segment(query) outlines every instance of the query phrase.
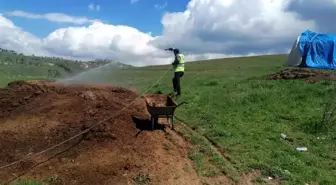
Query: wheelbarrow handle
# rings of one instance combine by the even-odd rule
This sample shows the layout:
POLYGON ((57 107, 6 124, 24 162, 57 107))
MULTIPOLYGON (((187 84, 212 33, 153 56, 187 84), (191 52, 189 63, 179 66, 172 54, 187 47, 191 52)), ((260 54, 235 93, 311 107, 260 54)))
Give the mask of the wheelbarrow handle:
POLYGON ((176 106, 176 108, 184 104, 189 104, 187 102, 183 102, 179 104, 176 106))

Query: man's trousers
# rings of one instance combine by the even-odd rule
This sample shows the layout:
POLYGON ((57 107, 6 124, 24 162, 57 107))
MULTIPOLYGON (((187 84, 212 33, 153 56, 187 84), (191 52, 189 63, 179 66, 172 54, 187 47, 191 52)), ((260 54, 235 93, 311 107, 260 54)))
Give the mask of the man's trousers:
POLYGON ((180 80, 183 76, 184 74, 184 72, 180 71, 181 72, 176 72, 174 73, 174 77, 172 81, 173 83, 174 92, 178 93, 177 94, 177 95, 181 95, 181 91, 180 80))

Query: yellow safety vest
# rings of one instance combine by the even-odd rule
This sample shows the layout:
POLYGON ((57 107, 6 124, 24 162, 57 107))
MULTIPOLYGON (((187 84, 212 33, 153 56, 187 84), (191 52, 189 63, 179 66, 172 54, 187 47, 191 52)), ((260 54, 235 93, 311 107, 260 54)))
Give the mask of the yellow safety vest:
POLYGON ((184 72, 184 63, 185 65, 184 55, 182 54, 178 54, 178 55, 180 58, 180 63, 176 66, 175 67, 175 72, 184 72))

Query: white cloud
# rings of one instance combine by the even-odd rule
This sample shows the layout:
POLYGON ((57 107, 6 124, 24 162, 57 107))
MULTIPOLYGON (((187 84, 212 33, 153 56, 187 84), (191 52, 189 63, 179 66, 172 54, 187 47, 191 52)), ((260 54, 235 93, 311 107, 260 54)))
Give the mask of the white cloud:
POLYGON ((4 29, 6 28, 10 28, 8 29, 12 28, 16 27, 15 26, 12 21, 9 20, 2 16, 4 15, 0 14, 0 27, 4 29))
POLYGON ((89 10, 92 11, 100 11, 100 5, 95 5, 92 3, 88 5, 89 10))
POLYGON ((296 14, 284 11, 289 2, 285 0, 272 1, 270 0, 258 0, 254 1, 234 0, 223 1, 219 0, 191 0, 187 7, 187 10, 183 12, 166 13, 161 21, 164 27, 163 35, 152 42, 156 46, 162 48, 175 44, 190 51, 222 53, 243 52, 258 52, 273 48, 278 50, 277 46, 283 47, 288 41, 292 42, 293 38, 306 29, 314 29, 315 25, 314 21, 308 20, 299 20, 296 14))
POLYGON ((130 0, 130 3, 133 4, 139 2, 139 0, 130 0))
POLYGON ((85 17, 77 17, 68 15, 61 13, 53 13, 39 14, 35 14, 27 12, 21 11, 13 11, 11 12, 7 12, 6 15, 10 16, 21 17, 29 19, 45 19, 52 22, 66 23, 81 24, 85 24, 92 23, 99 20, 91 20, 85 17))
POLYGON ((56 30, 50 34, 50 35, 43 39, 43 46, 47 51, 61 55, 69 55, 81 58, 91 58, 89 57, 99 58, 104 56, 128 63, 132 63, 140 65, 144 63, 153 63, 163 61, 157 56, 164 56, 163 52, 148 43, 155 38, 134 28, 126 26, 119 26, 109 25, 99 22, 97 22, 87 27, 74 27, 56 30), (55 48, 54 45, 59 46, 59 48, 55 48))
POLYGON ((166 0, 165 3, 161 5, 159 4, 155 4, 154 6, 155 8, 160 10, 166 8, 168 4, 166 0))
POLYGON ((28 54, 33 54, 42 55, 44 54, 49 55, 49 53, 45 53, 42 51, 41 44, 41 40, 33 35, 29 33, 22 30, 14 25, 13 22, 7 19, 0 14, 0 46, 1 48, 10 49, 15 51, 22 52, 28 54))
POLYGON ((105 24, 99 21, 92 21, 90 25, 62 28, 54 31, 44 38, 39 38, 22 30, 14 25, 10 20, 0 15, 0 47, 28 53, 36 51, 37 54, 64 56, 82 59, 107 58, 135 65, 156 64, 166 64, 172 61, 173 54, 162 50, 167 47, 177 47, 185 54, 187 60, 205 59, 225 57, 233 57, 241 55, 251 55, 281 52, 287 52, 299 34, 307 29, 314 31, 335 30, 334 19, 324 19, 328 17, 335 17, 336 6, 332 0, 323 0, 325 4, 299 2, 290 0, 257 0, 253 1, 239 0, 191 0, 185 11, 167 13, 162 17, 163 31, 162 35, 155 37, 149 33, 145 33, 131 27, 127 26, 105 24), (326 11, 321 7, 328 7, 329 15, 322 15, 326 11))

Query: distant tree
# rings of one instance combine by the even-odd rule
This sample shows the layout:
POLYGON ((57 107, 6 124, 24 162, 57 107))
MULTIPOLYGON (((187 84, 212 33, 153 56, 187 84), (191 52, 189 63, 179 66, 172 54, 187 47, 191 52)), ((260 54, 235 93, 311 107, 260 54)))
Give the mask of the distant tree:
POLYGON ((20 58, 20 63, 23 64, 24 64, 25 59, 24 58, 20 58))
POLYGON ((75 73, 72 71, 73 70, 68 67, 63 63, 56 63, 55 65, 61 68, 62 68, 67 72, 71 74, 75 73))
POLYGON ((6 57, 4 58, 5 62, 13 62, 12 58, 8 57, 6 57))
POLYGON ((49 69, 48 72, 48 77, 51 78, 57 78, 61 77, 61 73, 56 69, 49 69))

